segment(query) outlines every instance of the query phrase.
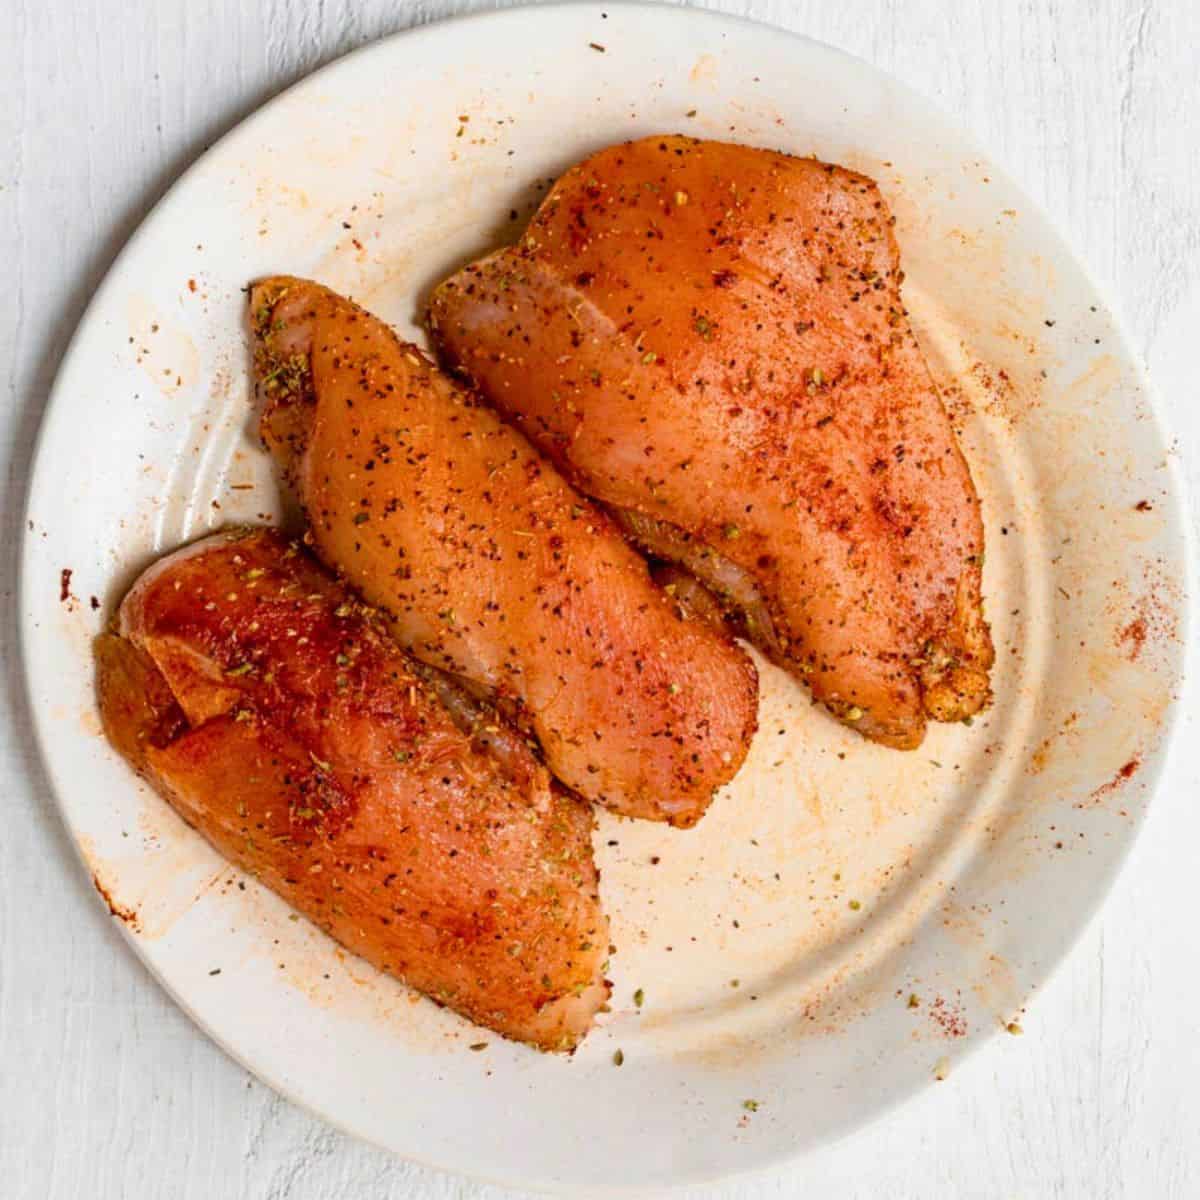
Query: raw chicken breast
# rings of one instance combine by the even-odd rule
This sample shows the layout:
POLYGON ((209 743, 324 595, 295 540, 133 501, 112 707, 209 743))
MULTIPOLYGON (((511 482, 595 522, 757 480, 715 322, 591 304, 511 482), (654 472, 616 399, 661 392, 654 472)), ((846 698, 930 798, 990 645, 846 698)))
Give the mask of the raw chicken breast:
POLYGON ((692 825, 741 764, 756 724, 757 677, 751 661, 726 633, 687 616, 650 578, 646 567, 602 512, 575 491, 525 439, 367 312, 317 284, 291 277, 263 280, 252 291, 256 376, 263 409, 261 432, 305 510, 317 554, 385 612, 395 635, 413 654, 497 702, 521 728, 537 736, 551 772, 580 795, 627 815, 692 825))
POLYGON ((257 877, 347 948, 470 1020, 543 1049, 573 1049, 609 993, 602 975, 609 934, 598 898, 589 809, 556 788, 519 738, 484 713, 473 730, 468 707, 459 702, 453 715, 438 695, 440 683, 396 646, 379 618, 276 532, 260 531, 211 537, 170 555, 143 573, 121 605, 119 634, 101 636, 96 645, 100 707, 108 739, 159 792, 228 859, 257 877))
POLYGON ((830 164, 739 146, 670 136, 609 147, 566 172, 547 196, 521 241, 459 272, 436 290, 429 322, 444 358, 465 376, 581 489, 609 506, 636 544, 700 577, 764 652, 802 678, 833 713, 871 739, 908 749, 922 741, 926 720, 964 720, 987 703, 993 650, 981 603, 982 525, 972 478, 903 307, 899 256, 888 209, 871 179, 830 164))

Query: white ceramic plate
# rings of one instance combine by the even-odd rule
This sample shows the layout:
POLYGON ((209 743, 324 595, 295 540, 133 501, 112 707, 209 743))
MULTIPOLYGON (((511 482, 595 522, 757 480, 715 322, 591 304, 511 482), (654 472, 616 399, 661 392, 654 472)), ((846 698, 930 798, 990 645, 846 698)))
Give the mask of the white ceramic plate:
POLYGON ((1132 840, 1163 756, 1183 656, 1185 551, 1180 494, 1140 371, 1094 287, 1022 193, 904 88, 836 50, 766 28, 677 8, 586 5, 507 11, 411 32, 346 57, 270 103, 192 167, 142 225, 97 293, 61 369, 38 449, 24 562, 24 650, 41 743, 68 826, 135 950, 203 1029, 264 1080, 343 1127, 412 1158, 525 1186, 636 1189, 756 1168, 846 1131, 945 1072, 968 1046, 1011 1023, 1099 903, 1132 840), (614 939, 615 1008, 573 1059, 541 1055, 481 1034, 341 952, 251 881, 243 881, 140 784, 98 736, 88 645, 137 571, 156 555, 228 521, 277 519, 282 509, 269 466, 254 440, 241 288, 268 271, 314 275, 415 334, 420 296, 452 268, 517 231, 549 179, 590 150, 633 135, 679 130, 821 156, 875 175, 893 206, 908 275, 906 296, 961 430, 988 522, 985 594, 999 652, 995 707, 971 727, 933 727, 922 750, 908 756, 870 745, 828 720, 792 681, 764 665, 761 727, 747 767, 692 833, 601 817, 598 844, 614 939))

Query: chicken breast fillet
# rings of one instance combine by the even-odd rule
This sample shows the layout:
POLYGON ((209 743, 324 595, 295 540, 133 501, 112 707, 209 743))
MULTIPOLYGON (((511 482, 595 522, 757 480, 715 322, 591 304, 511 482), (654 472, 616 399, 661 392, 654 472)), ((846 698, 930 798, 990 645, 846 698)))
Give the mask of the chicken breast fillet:
POLYGON ((899 255, 887 207, 871 179, 833 165, 740 146, 675 137, 655 137, 603 150, 565 173, 549 193, 521 241, 461 271, 435 291, 429 321, 441 352, 580 488, 610 507, 642 547, 699 575, 768 655, 803 678, 833 713, 874 740, 903 749, 920 744, 926 719, 963 720, 987 703, 993 651, 981 604, 982 527, 977 496, 949 419, 902 307, 899 255))
POLYGON ((261 432, 306 511, 316 552, 386 613, 397 638, 415 655, 496 701, 520 727, 536 735, 552 773, 580 795, 627 815, 692 825, 743 761, 756 721, 757 676, 751 661, 727 634, 688 616, 658 587, 607 517, 572 488, 522 437, 377 319, 316 283, 275 277, 252 289, 256 379, 263 410, 261 432))
POLYGON ((439 697, 437 681, 396 646, 381 619, 276 532, 261 531, 208 538, 160 561, 141 576, 121 605, 119 632, 97 640, 98 695, 109 741, 228 859, 253 874, 343 945, 380 968, 481 1025, 544 1049, 571 1049, 586 1033, 610 989, 602 977, 609 930, 600 907, 587 806, 556 789, 519 737, 488 718, 491 733, 471 734, 464 705, 453 714, 439 697))

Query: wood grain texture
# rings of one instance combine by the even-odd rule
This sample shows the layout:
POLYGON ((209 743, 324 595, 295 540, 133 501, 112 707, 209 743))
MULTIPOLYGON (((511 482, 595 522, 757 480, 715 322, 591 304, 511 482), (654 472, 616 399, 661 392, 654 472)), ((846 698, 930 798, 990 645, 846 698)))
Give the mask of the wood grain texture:
MULTIPOLYGON (((513 1194, 406 1164, 339 1134, 258 1084, 199 1033, 147 975, 94 900, 55 813, 31 740, 16 660, 14 586, 26 471, 41 410, 67 340, 96 284, 137 221, 198 151, 270 95, 323 62, 382 34, 483 5, 467 0, 207 0, 128 0, 9 0, 0 52, 0 258, 9 274, 9 301, 0 308, 0 364, 7 390, 0 418, 0 587, 4 601, 0 640, 0 782, 6 819, 0 861, 0 1195, 24 1200, 273 1198, 415 1197, 419 1200, 500 1200, 513 1194)), ((1195 696, 1169 774, 1137 851, 1100 917, 1029 1011, 1024 1037, 993 1042, 947 1080, 867 1130, 784 1171, 683 1195, 753 1200, 799 1195, 850 1197, 1189 1197, 1200 1193, 1200 981, 1192 884, 1200 835, 1200 727, 1195 696)), ((1200 399, 1190 352, 1200 325, 1200 89, 1200 6, 1193 0, 793 0, 724 0, 718 7, 827 40, 902 78, 952 114, 1040 200, 1123 312, 1137 349, 1148 358, 1194 491, 1200 495, 1200 399)))

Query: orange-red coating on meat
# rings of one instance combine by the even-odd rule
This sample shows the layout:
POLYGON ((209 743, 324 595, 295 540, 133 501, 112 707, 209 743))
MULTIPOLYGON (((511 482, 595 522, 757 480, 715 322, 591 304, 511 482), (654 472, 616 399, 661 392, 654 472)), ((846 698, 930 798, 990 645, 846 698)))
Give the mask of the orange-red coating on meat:
POLYGON ((583 490, 625 514, 627 527, 642 547, 707 574, 728 606, 748 614, 747 631, 770 655, 801 677, 836 715, 876 741, 907 749, 920 743, 926 719, 961 720, 987 703, 993 650, 981 606, 982 524, 971 476, 902 305, 899 255, 886 205, 872 179, 830 164, 729 144, 664 135, 608 148, 567 171, 549 193, 521 241, 459 272, 435 291, 430 324, 445 359, 463 373, 583 490))
POLYGON ((492 698, 539 741, 551 772, 582 796, 627 815, 691 825, 703 815, 715 789, 733 777, 746 753, 756 720, 757 679, 752 663, 728 635, 686 615, 651 579, 645 564, 596 506, 576 492, 525 438, 372 315, 316 283, 282 276, 257 283, 251 297, 262 434, 306 511, 316 552, 386 613, 396 636, 413 654, 492 698))
POLYGON ((480 1024, 548 1050, 574 1047, 609 994, 601 972, 608 953, 608 926, 599 904, 588 808, 556 787, 522 742, 489 716, 471 731, 442 704, 427 673, 394 644, 381 619, 279 534, 263 531, 212 537, 165 558, 141 576, 121 605, 119 632, 97 640, 98 693, 105 730, 112 744, 226 857, 260 879, 342 944, 380 968, 480 1024))

